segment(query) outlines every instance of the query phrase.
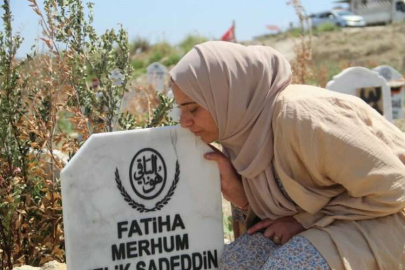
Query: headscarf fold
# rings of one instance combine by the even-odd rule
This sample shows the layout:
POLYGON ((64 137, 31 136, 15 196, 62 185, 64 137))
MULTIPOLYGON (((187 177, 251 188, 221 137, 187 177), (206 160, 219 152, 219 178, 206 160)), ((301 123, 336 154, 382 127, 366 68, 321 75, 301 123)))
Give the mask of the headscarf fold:
POLYGON ((210 112, 219 128, 219 141, 223 147, 224 153, 231 161, 235 168, 242 177, 244 188, 251 207, 260 218, 276 218, 288 215, 293 215, 296 211, 295 206, 280 191, 275 181, 271 162, 274 155, 273 145, 272 116, 276 99, 280 91, 284 90, 291 82, 291 67, 287 60, 279 53, 270 47, 262 46, 245 46, 228 42, 210 41, 196 46, 188 53, 182 59, 170 72, 171 77, 184 93, 201 106, 210 112))

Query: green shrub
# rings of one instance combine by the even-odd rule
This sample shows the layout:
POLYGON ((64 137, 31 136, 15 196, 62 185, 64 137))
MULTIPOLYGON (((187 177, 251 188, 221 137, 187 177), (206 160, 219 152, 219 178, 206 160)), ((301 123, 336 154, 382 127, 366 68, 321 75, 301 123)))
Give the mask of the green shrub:
POLYGON ((323 24, 322 24, 317 27, 316 27, 315 31, 320 33, 327 32, 337 31, 341 28, 332 23, 325 23, 323 24))
POLYGON ((132 66, 135 70, 144 68, 145 66, 145 62, 142 60, 136 59, 132 61, 131 64, 132 66))
POLYGON ((229 239, 233 239, 233 233, 234 235, 233 228, 233 220, 232 215, 224 217, 223 220, 223 225, 224 235, 229 239))
POLYGON ((0 270, 10 270, 17 266, 27 264, 37 267, 51 260, 65 261, 62 215, 61 186, 59 175, 65 164, 65 156, 71 158, 92 133, 167 125, 174 124, 167 115, 173 104, 173 100, 163 96, 156 97, 156 92, 151 93, 143 105, 148 111, 147 118, 121 113, 120 106, 127 84, 133 73, 127 32, 121 27, 118 31, 108 29, 103 35, 97 35, 93 26, 92 3, 88 4, 89 14, 87 18, 84 12, 85 8, 82 0, 66 1, 43 0, 43 9, 33 0, 29 0, 30 5, 42 21, 42 39, 50 53, 36 56, 29 56, 25 59, 15 59, 23 38, 12 32, 12 19, 10 0, 4 0, 1 6, 3 24, 0 30, 0 190, 0 270), (98 78, 99 84, 95 91, 89 83, 88 78, 98 78))
POLYGON ((153 54, 154 54, 158 53, 162 55, 162 58, 171 54, 174 50, 172 46, 168 43, 164 41, 165 42, 160 42, 155 44, 152 48, 152 50, 153 54))
POLYGON ((148 52, 151 48, 150 42, 146 39, 145 38, 137 37, 132 43, 131 52, 134 53, 138 51, 139 48, 140 52, 148 52))
POLYGON ((149 64, 156 62, 158 62, 164 57, 163 53, 156 51, 158 52, 154 52, 152 56, 149 59, 149 64))
POLYGON ((175 65, 179 62, 182 57, 180 54, 175 53, 175 54, 170 55, 164 62, 163 60, 163 64, 166 66, 170 66, 175 65))
POLYGON ((147 73, 147 71, 146 67, 142 67, 144 68, 136 69, 135 69, 133 73, 132 78, 135 79, 142 75, 147 73))
POLYGON ((169 43, 165 42, 161 42, 156 44, 152 47, 152 54, 150 58, 149 59, 149 64, 160 61, 164 58, 170 55, 174 52, 174 49, 169 43))
POLYGON ((184 53, 186 53, 192 49, 195 45, 203 43, 209 40, 205 37, 197 35, 189 34, 178 46, 184 50, 184 53))
POLYGON ((301 29, 297 28, 292 28, 288 30, 287 33, 290 36, 296 38, 300 37, 301 33, 301 29))

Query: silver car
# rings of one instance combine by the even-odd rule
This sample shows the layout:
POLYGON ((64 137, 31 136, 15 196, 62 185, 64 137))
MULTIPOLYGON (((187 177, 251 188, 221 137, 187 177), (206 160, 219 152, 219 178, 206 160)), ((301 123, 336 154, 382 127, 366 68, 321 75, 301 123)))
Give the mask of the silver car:
POLYGON ((314 14, 310 16, 311 22, 312 27, 317 27, 320 25, 327 23, 342 27, 362 27, 366 26, 366 22, 362 16, 357 15, 350 11, 341 9, 336 10, 331 10, 331 11, 314 14))

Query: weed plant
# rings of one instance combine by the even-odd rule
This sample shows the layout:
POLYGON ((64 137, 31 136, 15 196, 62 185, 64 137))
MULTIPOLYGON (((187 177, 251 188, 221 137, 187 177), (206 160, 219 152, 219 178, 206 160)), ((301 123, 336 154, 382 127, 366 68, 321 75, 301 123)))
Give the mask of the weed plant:
POLYGON ((313 75, 311 67, 313 65, 312 60, 312 30, 310 26, 309 20, 304 8, 299 0, 291 0, 287 3, 294 8, 299 19, 300 31, 299 42, 295 42, 294 49, 296 56, 295 60, 291 61, 293 76, 293 83, 305 84, 309 80, 311 80, 313 75), (310 29, 307 33, 305 29, 310 29))
POLYGON ((59 173, 66 163, 78 150, 81 145, 94 133, 166 125, 173 124, 167 114, 174 102, 163 96, 146 97, 148 101, 140 104, 146 112, 146 116, 120 113, 120 104, 133 71, 130 61, 130 48, 127 34, 122 28, 106 30, 104 34, 97 35, 92 25, 93 19, 92 8, 94 4, 88 4, 89 15, 85 17, 83 1, 43 0, 44 9, 40 9, 36 0, 28 0, 33 10, 41 19, 42 35, 41 39, 49 51, 44 55, 28 55, 24 60, 16 60, 16 54, 23 39, 17 34, 13 33, 10 0, 5 0, 2 6, 4 31, 0 33, 0 194, 0 270, 11 270, 15 266, 26 264, 38 266, 52 260, 65 261, 61 193, 59 173), (96 78, 98 85, 89 84, 89 78, 96 78))

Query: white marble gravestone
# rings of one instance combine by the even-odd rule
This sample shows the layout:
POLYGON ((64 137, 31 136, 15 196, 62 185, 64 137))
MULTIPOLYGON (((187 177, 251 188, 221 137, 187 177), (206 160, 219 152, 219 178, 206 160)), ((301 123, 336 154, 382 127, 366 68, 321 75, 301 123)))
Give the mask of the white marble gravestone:
POLYGON ((167 71, 166 67, 160 63, 154 62, 147 67, 147 79, 149 84, 153 85, 157 92, 162 93, 164 90, 165 79, 167 71))
POLYGON ((382 65, 372 69, 380 75, 386 79, 391 90, 391 95, 392 107, 393 119, 400 119, 404 118, 404 96, 405 80, 403 76, 395 69, 390 66, 386 65, 382 65))
POLYGON ((385 79, 376 72, 363 67, 353 67, 346 69, 334 77, 332 81, 328 82, 326 88, 335 91, 356 96, 362 99, 372 107, 382 114, 387 120, 392 121, 392 110, 390 89, 385 79))
POLYGON ((147 269, 216 269, 223 249, 223 230, 219 172, 216 163, 205 160, 203 154, 212 151, 208 146, 186 129, 176 126, 92 135, 61 173, 67 264, 68 270, 124 270, 147 269))

